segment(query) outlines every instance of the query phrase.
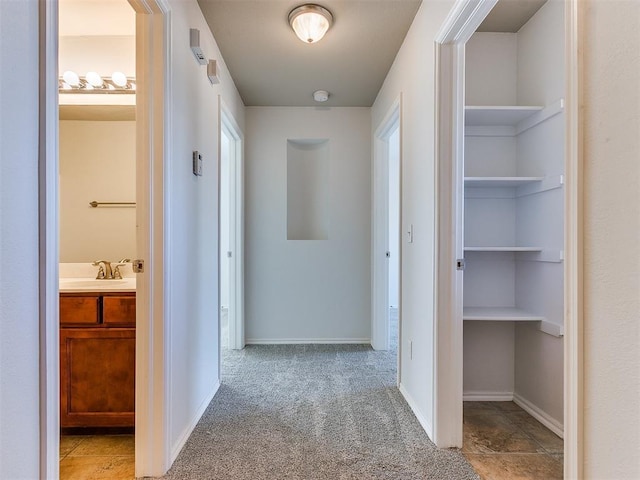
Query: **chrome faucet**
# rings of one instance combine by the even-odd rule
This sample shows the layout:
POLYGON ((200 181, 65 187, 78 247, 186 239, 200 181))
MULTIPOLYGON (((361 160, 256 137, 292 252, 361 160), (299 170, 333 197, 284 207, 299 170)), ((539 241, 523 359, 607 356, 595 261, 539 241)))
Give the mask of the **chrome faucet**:
POLYGON ((95 261, 91 264, 94 266, 100 266, 97 274, 96 279, 113 279, 113 273, 110 262, 105 260, 101 260, 99 261, 95 261))

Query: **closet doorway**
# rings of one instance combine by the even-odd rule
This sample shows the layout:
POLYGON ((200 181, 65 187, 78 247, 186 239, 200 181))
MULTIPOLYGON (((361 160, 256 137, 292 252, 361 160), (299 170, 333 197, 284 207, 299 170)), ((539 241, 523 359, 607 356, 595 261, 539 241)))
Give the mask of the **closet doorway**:
POLYGON ((579 246, 575 236, 564 236, 576 231, 578 210, 577 141, 574 128, 577 120, 576 79, 573 73, 577 59, 574 4, 570 1, 543 1, 515 30, 496 30, 485 22, 493 8, 508 3, 489 0, 478 2, 459 1, 437 37, 438 58, 438 239, 436 358, 437 369, 434 396, 434 439, 439 447, 463 446, 462 405, 464 401, 513 402, 557 435, 565 437, 565 474, 570 476, 578 464, 576 380, 579 366, 573 337, 564 337, 565 326, 571 335, 577 327, 577 273, 579 266, 579 246))

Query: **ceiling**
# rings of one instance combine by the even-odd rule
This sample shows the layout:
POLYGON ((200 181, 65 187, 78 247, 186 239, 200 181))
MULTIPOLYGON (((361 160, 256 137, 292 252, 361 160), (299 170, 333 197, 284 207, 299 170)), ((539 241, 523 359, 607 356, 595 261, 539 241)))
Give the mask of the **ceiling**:
POLYGON ((287 20, 289 12, 305 1, 293 0, 198 0, 245 105, 250 106, 305 106, 318 105, 311 96, 316 89, 328 90, 330 99, 322 106, 371 106, 377 95, 420 5, 421 0, 321 0, 322 6, 330 10, 335 18, 333 26, 322 40, 315 44, 305 44, 296 37, 287 20))
MULTIPOLYGON (((288 12, 305 1, 295 0, 198 0, 198 1, 246 106, 316 106, 311 94, 318 89, 330 91, 330 97, 324 106, 371 106, 394 60, 422 0, 321 0, 321 4, 330 10, 334 17, 334 24, 323 40, 316 44, 306 44, 297 39, 287 22, 288 12)), ((60 36, 113 35, 135 35, 135 16, 127 0, 60 0, 60 36)), ((477 31, 517 32, 547 0, 500 0, 477 31)))
POLYGON ((499 0, 488 16, 479 27, 477 31, 482 32, 508 32, 515 33, 545 4, 547 0, 499 0))

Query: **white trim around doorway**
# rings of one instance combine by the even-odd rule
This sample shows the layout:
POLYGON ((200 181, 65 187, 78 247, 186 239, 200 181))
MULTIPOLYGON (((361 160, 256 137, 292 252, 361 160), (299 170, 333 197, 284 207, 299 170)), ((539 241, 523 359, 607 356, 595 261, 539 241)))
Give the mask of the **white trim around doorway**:
POLYGON ((170 49, 170 10, 166 0, 128 0, 136 13, 136 76, 139 87, 136 94, 137 164, 136 168, 137 238, 137 258, 145 259, 145 272, 137 275, 136 292, 136 340, 135 471, 136 477, 163 475, 172 463, 169 435, 170 429, 170 346, 170 310, 168 290, 170 278, 167 270, 171 219, 169 177, 165 175, 168 153, 170 149, 170 136, 165 134, 170 128, 170 49))
MULTIPOLYGON (((222 135, 224 131, 231 140, 229 169, 230 187, 230 211, 229 215, 230 225, 230 235, 229 244, 231 255, 231 259, 229 271, 230 290, 229 321, 229 349, 243 349, 245 345, 244 314, 244 176, 244 138, 243 133, 223 99, 219 95, 219 119, 219 131, 218 154, 220 161, 218 165, 218 195, 221 195, 221 155, 222 135)), ((220 299, 221 280, 219 267, 219 277, 218 282, 220 299)), ((219 243, 221 227, 219 222, 218 229, 219 243)), ((218 223, 221 218, 220 211, 218 215, 218 223)), ((222 338, 219 330, 219 340, 222 338)), ((218 204, 220 209, 220 197, 218 204)))
MULTIPOLYGON (((375 350, 389 350, 389 263, 386 253, 389 249, 389 138, 395 129, 399 130, 399 145, 400 149, 399 162, 399 225, 402 226, 402 93, 394 102, 374 132, 372 183, 372 292, 371 305, 372 311, 371 344, 375 350)), ((402 236, 399 228, 398 235, 399 295, 398 302, 399 330, 398 353, 399 359, 402 346, 402 324, 401 320, 402 312, 402 236)), ((400 362, 398 362, 398 382, 400 378, 400 362)))

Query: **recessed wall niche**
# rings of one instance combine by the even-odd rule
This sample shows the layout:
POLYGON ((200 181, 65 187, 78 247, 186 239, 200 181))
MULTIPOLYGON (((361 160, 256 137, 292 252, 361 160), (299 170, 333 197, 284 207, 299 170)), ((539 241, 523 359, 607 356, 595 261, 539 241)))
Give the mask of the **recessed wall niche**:
POLYGON ((329 139, 287 139, 287 240, 328 240, 329 216, 329 139))

